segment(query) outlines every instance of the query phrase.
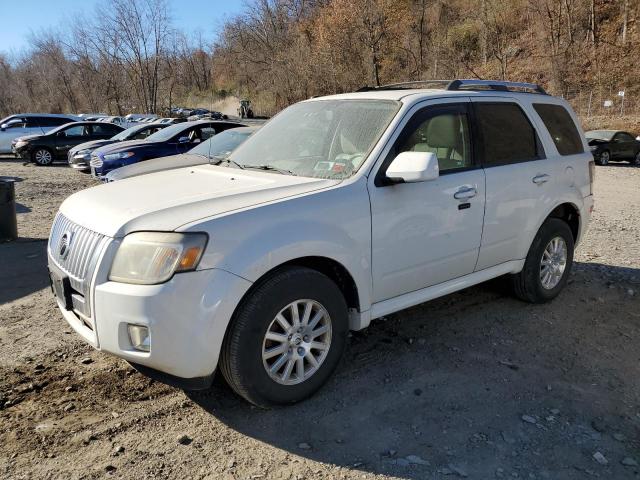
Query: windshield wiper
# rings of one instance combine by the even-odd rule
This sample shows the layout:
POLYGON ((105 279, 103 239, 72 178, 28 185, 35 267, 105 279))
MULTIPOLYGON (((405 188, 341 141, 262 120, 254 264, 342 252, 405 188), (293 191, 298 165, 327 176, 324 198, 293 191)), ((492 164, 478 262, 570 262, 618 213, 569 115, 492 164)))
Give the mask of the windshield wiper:
POLYGON ((222 157, 218 156, 213 156, 210 163, 213 165, 220 165, 223 163, 229 164, 233 164, 235 166, 240 169, 245 169, 245 166, 240 164, 229 158, 222 157))
POLYGON ((279 168, 268 164, 261 165, 243 165, 243 168, 248 169, 254 169, 268 171, 275 171, 279 173, 284 175, 288 175, 297 176, 295 173, 290 170, 284 169, 279 168))

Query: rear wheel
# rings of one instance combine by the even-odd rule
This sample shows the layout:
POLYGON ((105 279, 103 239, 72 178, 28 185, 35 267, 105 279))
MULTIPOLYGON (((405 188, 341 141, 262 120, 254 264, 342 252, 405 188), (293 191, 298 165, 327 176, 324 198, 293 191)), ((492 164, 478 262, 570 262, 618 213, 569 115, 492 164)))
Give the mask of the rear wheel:
POLYGON ((521 299, 533 303, 543 303, 551 300, 557 296, 566 284, 573 260, 574 246, 573 234, 566 222, 557 218, 549 218, 544 223, 536 235, 528 253, 523 270, 512 277, 515 294, 521 299))
POLYGON ((610 160, 610 152, 606 150, 602 152, 601 152, 598 158, 598 164, 603 166, 608 165, 608 164, 610 160))
POLYGON ((231 323, 222 348, 220 363, 222 373, 234 391, 252 403, 262 407, 295 403, 310 396, 324 384, 337 365, 344 350, 348 328, 347 306, 341 291, 331 279, 314 270, 298 267, 293 267, 279 271, 257 286, 238 308, 231 323))
POLYGON ((53 155, 49 149, 43 148, 37 148, 32 154, 32 159, 37 165, 42 166, 50 166, 53 162, 53 155))

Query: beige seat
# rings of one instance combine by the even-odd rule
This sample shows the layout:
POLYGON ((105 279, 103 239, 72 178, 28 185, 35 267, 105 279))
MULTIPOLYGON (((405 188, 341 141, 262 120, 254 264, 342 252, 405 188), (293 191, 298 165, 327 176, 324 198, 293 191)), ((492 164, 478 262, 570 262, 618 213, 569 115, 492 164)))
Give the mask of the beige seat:
POLYGON ((463 148, 463 140, 462 136, 460 118, 455 115, 442 115, 433 118, 421 125, 413 134, 408 143, 409 145, 413 144, 412 151, 427 152, 435 153, 438 158, 440 170, 460 168, 465 166, 463 148))

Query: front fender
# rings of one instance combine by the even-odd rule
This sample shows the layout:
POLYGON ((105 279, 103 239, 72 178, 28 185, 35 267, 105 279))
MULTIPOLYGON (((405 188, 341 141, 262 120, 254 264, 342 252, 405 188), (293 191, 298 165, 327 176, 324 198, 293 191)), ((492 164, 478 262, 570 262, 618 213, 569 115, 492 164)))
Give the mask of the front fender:
POLYGON ((325 257, 339 263, 351 274, 358 290, 361 312, 370 309, 372 284, 371 269, 370 207, 364 181, 354 183, 283 200, 189 225, 180 230, 206 231, 210 236, 209 246, 200 263, 199 269, 217 268, 225 270, 253 282, 280 265, 303 257, 325 257))

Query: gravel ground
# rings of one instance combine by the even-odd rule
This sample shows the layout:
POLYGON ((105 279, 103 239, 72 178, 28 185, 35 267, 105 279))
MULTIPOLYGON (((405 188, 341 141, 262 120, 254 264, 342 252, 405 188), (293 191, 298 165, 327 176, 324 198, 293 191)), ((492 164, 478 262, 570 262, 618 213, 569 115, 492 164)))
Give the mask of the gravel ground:
POLYGON ((639 200, 640 169, 617 165, 597 168, 596 209, 590 230, 576 254, 576 263, 566 290, 551 304, 533 306, 512 299, 499 279, 390 316, 353 335, 338 373, 315 397, 299 405, 265 412, 240 401, 220 380, 209 392, 187 393, 144 378, 124 362, 92 350, 78 339, 57 311, 47 286, 45 240, 58 204, 73 191, 92 185, 91 178, 62 166, 41 169, 8 159, 0 160, 0 175, 17 177, 20 241, 0 246, 0 478, 207 478, 211 479, 306 478, 430 478, 613 479, 640 478, 640 347, 640 219, 639 200))

